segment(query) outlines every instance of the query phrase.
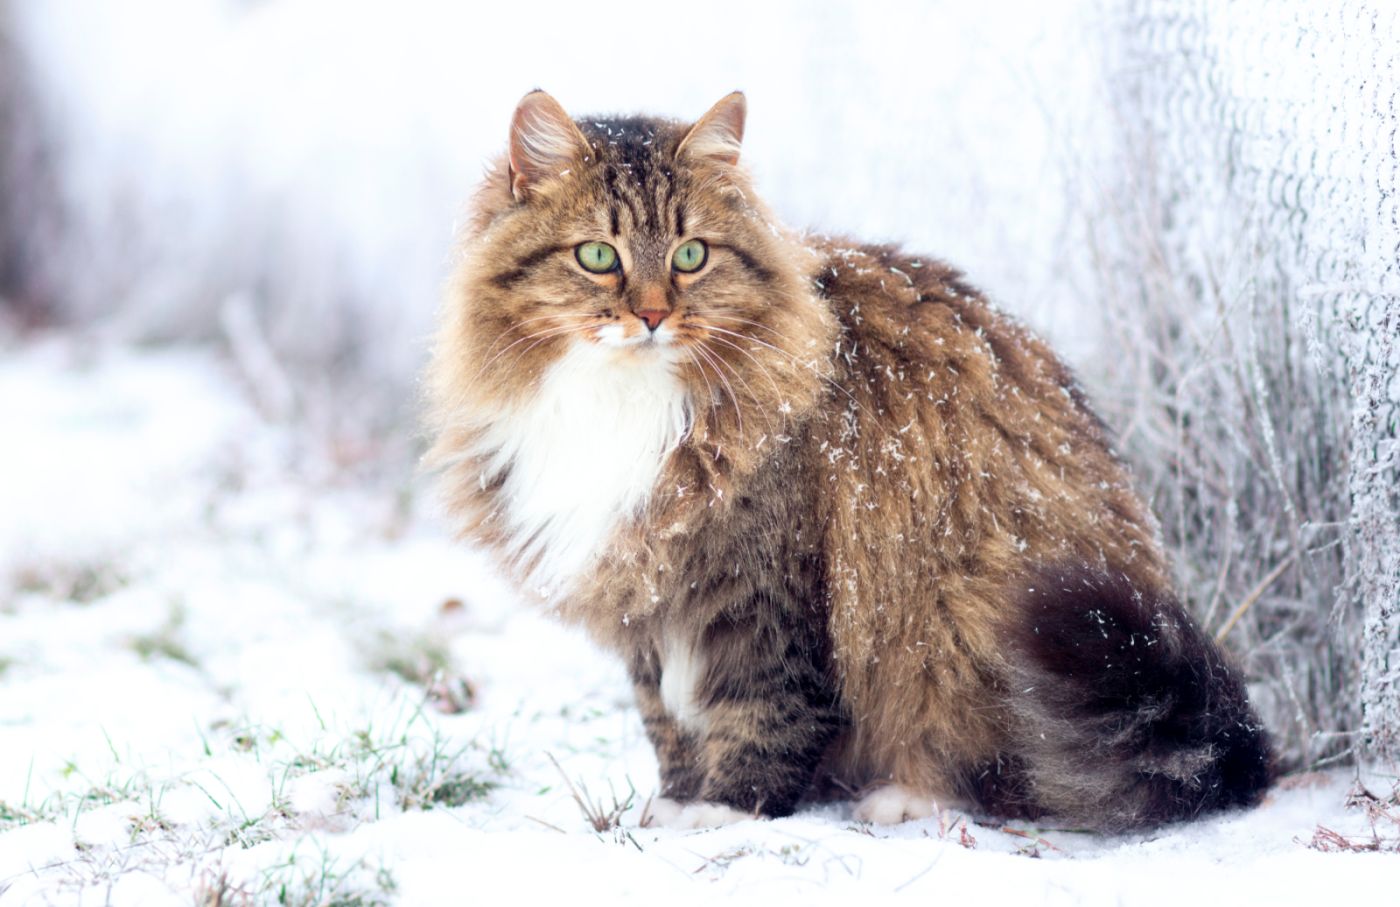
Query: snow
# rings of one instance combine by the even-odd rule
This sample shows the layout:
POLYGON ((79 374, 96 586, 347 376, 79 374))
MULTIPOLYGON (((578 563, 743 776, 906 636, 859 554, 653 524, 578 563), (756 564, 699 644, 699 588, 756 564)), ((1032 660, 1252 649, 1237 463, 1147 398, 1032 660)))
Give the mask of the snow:
MULTIPOLYGON (((1045 11, 1020 0, 973 4, 896 0, 873 13, 855 5, 723 1, 665 12, 636 0, 608 5, 605 41, 582 34, 595 18, 567 5, 519 9, 406 0, 341 4, 326 0, 71 0, 5 5, 54 127, 65 230, 43 275, 89 337, 224 338, 238 367, 197 346, 157 349, 58 337, 0 340, 0 892, 0 904, 181 904, 223 889, 233 903, 663 902, 960 898, 1099 904, 1368 901, 1394 885, 1400 840, 1394 805, 1347 806, 1351 770, 1289 778, 1261 808, 1144 835, 1111 838, 1030 826, 985 827, 954 810, 887 828, 860 823, 851 803, 810 806, 792 818, 693 831, 639 827, 657 770, 619 667, 516 599, 484 557, 455 545, 394 436, 345 447, 277 420, 308 416, 324 389, 300 373, 350 359, 367 412, 403 411, 450 250, 450 227, 487 158, 503 150, 511 109, 527 89, 546 87, 573 113, 643 111, 693 118, 734 87, 747 90, 750 115, 743 156, 783 221, 865 239, 893 239, 952 261, 1082 361, 1102 349, 1079 203, 1100 193, 1103 114, 1093 112, 1103 4, 1080 0, 1045 11), (598 812, 621 814, 620 827, 591 830, 569 785, 598 812)), ((1309 209, 1306 232, 1328 248, 1378 202, 1309 209)), ((1330 65, 1287 80, 1288 92, 1319 99, 1330 65)), ((1311 107, 1303 125, 1334 143, 1353 135, 1311 107)), ((1366 777, 1368 790, 1390 797, 1395 777, 1366 777)), ((1254 258, 1231 261, 1252 282, 1254 258)))
MULTIPOLYGON (((1374 838, 1365 809, 1345 806, 1351 771, 1289 778, 1262 807, 1147 834, 1111 837, 1020 824, 987 827, 953 809, 895 826, 858 823, 849 802, 810 805, 791 818, 690 831, 639 826, 657 771, 621 669, 583 640, 517 601, 483 556, 455 545, 410 467, 370 479, 344 471, 313 439, 261 417, 229 366, 207 350, 87 348, 55 336, 8 348, 0 356, 0 420, 9 427, 0 456, 0 762, 0 904, 183 904, 222 887, 233 902, 434 904, 511 898, 530 903, 756 903, 777 897, 830 905, 858 898, 1029 900, 1052 904, 1164 904, 1199 899, 1300 904, 1358 901, 1391 884, 1399 865, 1400 827, 1376 813, 1375 830, 1388 853, 1325 853, 1308 846, 1322 826, 1362 845, 1374 838), (585 821, 574 794, 622 823, 597 832, 585 821)), ((1396 779, 1374 777, 1368 789, 1389 796, 1396 779)))

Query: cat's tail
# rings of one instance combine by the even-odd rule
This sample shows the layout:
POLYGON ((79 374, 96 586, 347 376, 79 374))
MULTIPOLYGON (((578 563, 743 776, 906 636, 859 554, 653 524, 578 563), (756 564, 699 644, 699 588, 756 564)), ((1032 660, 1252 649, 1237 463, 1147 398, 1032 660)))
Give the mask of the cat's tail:
POLYGON ((1045 572, 1028 582, 1008 637, 1014 662, 1008 692, 1014 738, 1010 783, 988 785, 987 793, 1020 801, 991 805, 1050 815, 1077 825, 1107 830, 1148 827, 1218 809, 1256 804, 1273 779, 1270 739, 1250 707, 1241 677, 1175 599, 1143 595, 1123 576, 1108 576, 1081 568, 1045 572))

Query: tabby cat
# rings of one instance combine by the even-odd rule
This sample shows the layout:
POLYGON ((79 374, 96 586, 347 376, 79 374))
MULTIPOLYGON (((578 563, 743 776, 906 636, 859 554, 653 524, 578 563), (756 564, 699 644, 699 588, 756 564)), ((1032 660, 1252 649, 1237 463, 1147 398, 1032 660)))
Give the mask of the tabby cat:
POLYGON ((739 161, 746 109, 743 94, 729 94, 692 125, 650 117, 571 119, 552 97, 536 90, 515 109, 507 151, 487 173, 466 225, 428 376, 434 463, 467 539, 495 550, 527 591, 625 660, 661 771, 661 795, 652 817, 685 826, 791 813, 802 799, 836 791, 859 797, 856 817, 883 823, 930 815, 941 804, 1109 830, 1148 826, 1258 800, 1271 779, 1270 747, 1237 674, 1176 601, 1152 520, 1070 373, 1042 342, 994 308, 952 268, 928 256, 784 230, 765 207, 739 161))

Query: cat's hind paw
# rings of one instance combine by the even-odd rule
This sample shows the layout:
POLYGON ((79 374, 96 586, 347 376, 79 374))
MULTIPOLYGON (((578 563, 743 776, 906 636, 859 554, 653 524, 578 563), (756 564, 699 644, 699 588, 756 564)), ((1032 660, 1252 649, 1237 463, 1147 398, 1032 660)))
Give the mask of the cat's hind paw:
POLYGON ((757 818, 753 815, 723 804, 704 801, 683 803, 667 798, 658 797, 652 800, 643 811, 640 822, 643 827, 665 827, 675 829, 695 829, 717 827, 757 818))
POLYGON ((857 821, 883 825, 891 825, 911 820, 927 818, 938 813, 938 804, 934 797, 897 784, 890 784, 878 788, 863 796, 854 808, 854 817, 857 821))

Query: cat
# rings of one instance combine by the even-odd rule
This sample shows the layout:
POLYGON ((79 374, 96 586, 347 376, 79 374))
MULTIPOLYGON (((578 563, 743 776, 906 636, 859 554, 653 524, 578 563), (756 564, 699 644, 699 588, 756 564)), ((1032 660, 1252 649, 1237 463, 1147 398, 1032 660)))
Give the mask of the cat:
POLYGON ((513 112, 507 152, 491 166, 473 201, 425 381, 431 464, 465 538, 495 551, 524 590, 624 660, 659 767, 661 789, 651 816, 681 826, 791 814, 802 800, 837 792, 858 797, 856 818, 885 824, 929 815, 942 805, 1110 831, 1147 827, 1261 799, 1274 773, 1269 737, 1252 711, 1240 676, 1176 601, 1153 521, 1074 378, 1042 341, 996 310, 950 265, 894 248, 791 232, 775 222, 739 161, 747 102, 731 93, 692 125, 644 117, 572 119, 549 94, 532 91, 513 112))

